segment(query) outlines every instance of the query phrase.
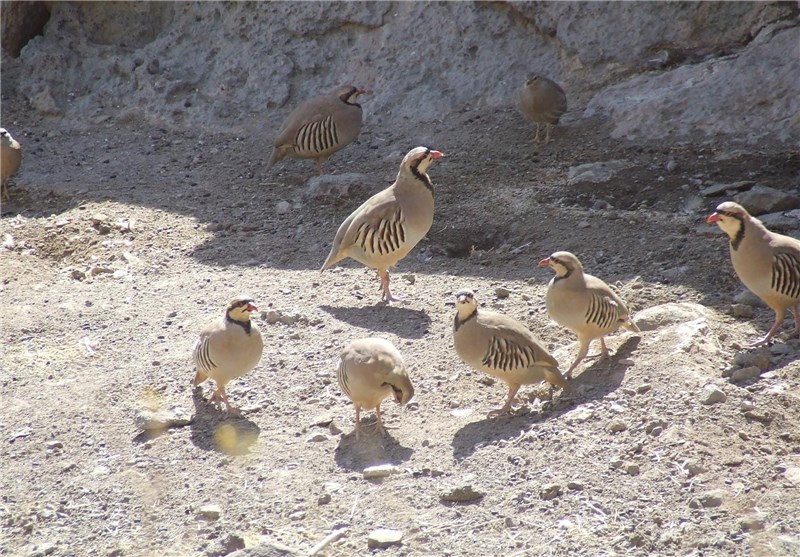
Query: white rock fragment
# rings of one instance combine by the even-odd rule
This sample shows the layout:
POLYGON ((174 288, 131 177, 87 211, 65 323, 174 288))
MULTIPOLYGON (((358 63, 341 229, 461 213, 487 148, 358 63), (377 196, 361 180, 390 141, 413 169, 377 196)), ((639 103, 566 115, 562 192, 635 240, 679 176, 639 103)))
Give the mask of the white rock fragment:
POLYGON ((222 510, 220 506, 216 504, 208 504, 201 507, 200 508, 197 514, 197 517, 202 520, 211 521, 215 521, 219 519, 222 513, 222 510))
POLYGON ((727 400, 727 395, 715 385, 709 384, 704 387, 700 397, 700 403, 706 405, 711 405, 724 402, 727 400))
POLYGON ((365 468, 363 472, 363 479, 376 479, 388 477, 388 476, 399 473, 400 469, 396 466, 391 464, 385 464, 381 465, 378 465, 365 468))
POLYGON ((371 549, 384 549, 401 543, 403 536, 403 530, 381 528, 371 531, 368 537, 368 547, 371 549))

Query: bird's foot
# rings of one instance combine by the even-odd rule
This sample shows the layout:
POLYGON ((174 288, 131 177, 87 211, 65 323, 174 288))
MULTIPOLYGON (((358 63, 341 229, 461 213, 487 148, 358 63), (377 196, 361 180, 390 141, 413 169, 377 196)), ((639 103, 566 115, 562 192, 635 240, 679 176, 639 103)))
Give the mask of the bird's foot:
POLYGON ((492 410, 487 413, 487 418, 491 418, 504 415, 511 415, 514 413, 512 407, 504 407, 497 409, 492 410))
POLYGON ((772 336, 768 335, 758 340, 753 342, 748 345, 749 348, 755 348, 771 345, 773 341, 772 336))

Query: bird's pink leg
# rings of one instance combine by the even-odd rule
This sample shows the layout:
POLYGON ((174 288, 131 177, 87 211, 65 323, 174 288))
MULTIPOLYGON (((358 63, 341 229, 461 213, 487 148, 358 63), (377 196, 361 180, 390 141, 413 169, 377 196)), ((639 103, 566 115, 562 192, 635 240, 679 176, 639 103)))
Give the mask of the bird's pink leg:
POLYGON ((356 405, 355 406, 355 433, 356 439, 359 439, 361 430, 360 423, 360 410, 361 410, 360 406, 356 405))
POLYGON ((386 432, 383 426, 382 419, 382 415, 380 409, 380 402, 376 407, 376 414, 377 418, 376 427, 377 431, 383 436, 385 436, 386 432))
POLYGON ((386 301, 387 303, 404 301, 400 298, 392 296, 389 285, 390 281, 389 275, 388 271, 382 270, 378 270, 378 273, 381 283, 380 289, 383 293, 382 297, 382 301, 386 301))
POLYGON ((520 385, 509 384, 509 390, 507 398, 505 403, 502 408, 493 410, 488 413, 487 417, 492 417, 509 413, 511 412, 514 398, 520 387, 520 385))
POLYGON ((565 378, 570 379, 572 373, 579 364, 586 356, 589 349, 590 341, 585 341, 581 339, 579 352, 575 359, 568 370, 564 373, 565 378))
POLYGON ((601 354, 601 361, 610 357, 610 353, 604 341, 604 337, 601 337, 600 340, 602 353, 601 354))
POLYGON ((776 317, 775 322, 771 328, 766 335, 766 336, 750 344, 750 347, 758 347, 767 345, 771 340, 781 326, 785 316, 785 310, 776 311, 776 317))
POLYGON ((795 324, 795 329, 789 333, 793 335, 800 334, 800 304, 797 304, 791 308, 791 312, 794 318, 795 324))

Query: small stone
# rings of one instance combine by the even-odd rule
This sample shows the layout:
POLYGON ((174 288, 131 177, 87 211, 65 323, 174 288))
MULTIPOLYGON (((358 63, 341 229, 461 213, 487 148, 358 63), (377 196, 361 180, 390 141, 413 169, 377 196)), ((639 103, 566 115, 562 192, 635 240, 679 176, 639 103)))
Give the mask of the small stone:
POLYGON ((794 350, 792 346, 785 344, 774 343, 769 349, 771 354, 776 355, 786 355, 794 353, 794 350))
POLYGON ((743 304, 733 304, 732 309, 733 315, 738 318, 749 318, 753 316, 753 307, 749 305, 743 304))
POLYGON ((591 225, 588 221, 584 220, 582 221, 580 221, 577 225, 578 228, 585 229, 591 227, 591 225))
POLYGON ((8 250, 12 250, 14 249, 16 245, 16 241, 15 240, 11 234, 5 233, 3 239, 3 245, 4 249, 8 250))
POLYGON ((569 481, 567 484, 567 488, 574 491, 579 491, 583 490, 585 486, 582 482, 572 480, 574 481, 569 481))
POLYGON ((275 324, 279 322, 282 315, 279 311, 271 310, 267 312, 262 312, 262 318, 269 324, 275 324))
POLYGON ((222 511, 221 506, 214 504, 208 504, 201 507, 200 508, 197 514, 197 517, 202 520, 211 521, 215 521, 219 519, 221 515, 222 511))
POLYGON ((502 298, 507 298, 509 297, 511 292, 508 288, 501 286, 495 288, 495 295, 499 298, 504 299, 502 298))
POLYGON ((718 183, 707 187, 700 190, 700 195, 707 197, 712 197, 749 188, 754 185, 754 181, 738 181, 740 182, 728 183, 718 183))
POLYGON ((81 281, 85 279, 86 278, 86 274, 82 271, 77 269, 74 269, 70 271, 70 276, 72 279, 81 281))
POLYGON ((748 305, 754 307, 765 306, 764 302, 753 293, 749 290, 743 290, 734 296, 734 301, 738 304, 748 305))
POLYGON ((652 389, 652 385, 648 384, 643 384, 636 389, 637 394, 643 394, 651 390, 652 389))
POLYGON ((27 557, 42 557, 53 554, 56 549, 56 544, 48 542, 40 543, 33 546, 31 552, 27 554, 27 557))
POLYGON ((624 472, 631 476, 635 476, 639 475, 640 471, 640 468, 638 464, 634 463, 628 463, 624 465, 624 472))
POLYGON ((734 382, 741 382, 749 380, 760 376, 762 371, 759 367, 755 366, 751 366, 743 368, 732 371, 734 372, 731 375, 731 380, 734 382))
POLYGON ((229 534, 217 540, 206 550, 205 555, 207 557, 225 557, 236 551, 241 550, 245 548, 245 540, 240 536, 236 534, 229 534))
POLYGON ((770 365, 770 358, 771 354, 769 348, 765 347, 761 347, 756 350, 741 352, 734 357, 733 365, 744 368, 745 367, 755 366, 761 369, 762 371, 768 369, 770 365))
POLYGON ((492 377, 488 375, 484 375, 486 376, 481 376, 478 380, 478 382, 484 385, 489 386, 493 386, 496 382, 496 380, 492 377))
POLYGON ((706 405, 710 405, 725 402, 727 399, 727 395, 715 385, 711 384, 705 386, 700 396, 700 403, 706 405))
POLYGON ((561 495, 562 489, 560 485, 555 483, 550 484, 546 484, 541 487, 539 491, 539 495, 542 500, 551 500, 561 495))
POLYGON ((363 479, 378 479, 387 477, 391 475, 399 473, 400 469, 396 466, 391 464, 385 464, 365 468, 363 472, 363 479))
POLYGON ((800 467, 787 467, 783 474, 785 478, 795 486, 800 487, 800 467))
POLYGON ((288 516, 290 520, 303 520, 306 516, 306 511, 301 509, 302 510, 297 510, 292 512, 288 516))
POLYGON ((614 433, 625 431, 627 429, 627 425, 624 421, 620 420, 612 420, 607 424, 606 429, 608 431, 614 433))
POLYGON ((317 501, 318 505, 324 505, 330 503, 332 499, 331 495, 329 493, 325 493, 319 497, 317 501))
POLYGON ((320 414, 312 418, 310 422, 310 426, 324 427, 328 427, 333 421, 333 415, 328 413, 323 413, 325 414, 320 414))
POLYGON ((481 500, 485 495, 483 492, 477 491, 470 485, 466 485, 464 486, 456 487, 440 494, 440 500, 444 502, 469 502, 481 500))
POLYGON ((307 442, 315 443, 318 442, 323 442, 327 440, 328 440, 328 436, 324 434, 320 433, 317 433, 312 435, 307 438, 307 442))
POLYGON ((280 215, 284 215, 291 212, 291 204, 285 200, 277 203, 276 206, 276 213, 280 215))
POLYGON ((412 274, 403 274, 401 278, 407 282, 412 285, 415 284, 416 280, 416 275, 412 274))
POLYGON ((757 514, 753 514, 740 519, 739 524, 742 531, 748 532, 759 531, 763 529, 765 525, 765 521, 762 515, 757 514))
POLYGON ((189 411, 183 408, 178 407, 170 409, 159 409, 155 410, 146 408, 140 409, 137 413, 134 419, 136 426, 142 431, 154 431, 163 430, 174 427, 181 427, 186 426, 192 423, 193 419, 189 411))
POLYGON ((380 528, 369 533, 368 540, 368 547, 371 549, 384 549, 392 546, 401 544, 403 536, 403 531, 399 530, 380 528))
POLYGON ((724 492, 720 490, 711 490, 700 495, 689 503, 692 508, 715 508, 722 505, 724 496, 724 492))
POLYGON ((696 460, 690 459, 685 462, 683 466, 684 470, 686 471, 689 478, 694 477, 706 471, 704 467, 696 460))

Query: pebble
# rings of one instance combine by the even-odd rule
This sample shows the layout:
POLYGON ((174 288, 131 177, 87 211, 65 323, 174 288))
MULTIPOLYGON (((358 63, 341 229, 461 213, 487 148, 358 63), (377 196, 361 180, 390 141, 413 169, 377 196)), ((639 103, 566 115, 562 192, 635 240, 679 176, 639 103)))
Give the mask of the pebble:
POLYGON ((331 495, 329 493, 325 493, 318 498, 317 503, 319 506, 324 505, 330 503, 332 499, 331 495))
POLYGON ((215 504, 209 504, 201 507, 200 508, 197 514, 198 518, 203 520, 214 521, 218 520, 221 516, 222 510, 220 506, 215 504))
POLYGON ((368 540, 368 547, 371 549, 384 549, 401 543, 403 536, 403 530, 380 528, 369 533, 368 540))
POLYGON ((56 549, 55 543, 45 542, 34 545, 31 550, 27 555, 27 557, 42 557, 53 554, 56 549))
POLYGON ((757 514, 744 517, 740 519, 739 524, 741 530, 746 532, 759 531, 763 529, 765 524, 764 518, 757 514))
POLYGON ((326 441, 328 438, 328 436, 324 434, 320 433, 317 433, 312 435, 307 438, 307 442, 313 442, 313 443, 326 441))
POLYGON ((507 298, 509 297, 511 292, 508 288, 502 286, 498 286, 500 287, 495 288, 495 295, 499 298, 507 298))
POLYGON ((217 540, 207 549, 205 553, 206 557, 224 557, 234 552, 245 548, 245 540, 240 536, 236 534, 228 534, 217 540))
POLYGON ((583 490, 585 486, 582 482, 573 480, 574 481, 569 481, 567 484, 567 488, 574 491, 579 491, 583 490))
POLYGON ((747 367, 735 370, 731 375, 731 380, 734 382, 741 382, 749 380, 760 376, 762 371, 758 366, 754 366, 747 367))
POLYGON ((700 403, 706 405, 710 405, 725 402, 727 399, 727 395, 715 385, 711 384, 705 386, 700 396, 700 403))
POLYGON ((748 305, 752 307, 761 307, 765 306, 764 302, 753 293, 749 290, 743 290, 734 296, 734 301, 738 304, 748 305))
POLYGON ((795 351, 790 345, 784 344, 779 344, 777 343, 772 345, 769 349, 771 354, 776 355, 784 355, 791 354, 795 351))
POLYGON ((715 508, 722 505, 724 494, 721 490, 711 490, 699 495, 698 497, 690 502, 690 506, 693 508, 715 508))
POLYGON ((607 424, 606 429, 608 431, 614 433, 625 431, 627 429, 627 425, 624 421, 620 420, 613 420, 607 424))
POLYGON ((411 285, 415 284, 416 280, 416 275, 412 274, 405 274, 400 277, 411 285))
POLYGON ((396 466, 391 464, 383 464, 385 465, 380 465, 368 467, 363 470, 363 479, 377 479, 387 477, 391 475, 399 473, 400 469, 396 466))
POLYGON ((743 304, 733 304, 732 309, 733 315, 738 318, 749 318, 753 316, 753 308, 751 305, 743 304))
POLYGON ((277 203, 276 206, 276 213, 280 215, 288 214, 291 210, 291 204, 285 200, 277 203))
POLYGON ((440 494, 440 500, 444 502, 469 502, 481 500, 485 495, 485 493, 476 490, 470 485, 465 485, 463 486, 453 488, 440 494))
POLYGON ((787 467, 783 474, 784 474, 784 477, 794 485, 800 487, 800 467, 787 467))
POLYGON ((550 484, 546 484, 541 487, 539 491, 539 495, 541 499, 546 500, 551 500, 561 495, 562 489, 560 485, 556 483, 552 483, 550 484))
POLYGON ((154 431, 167 429, 173 427, 182 427, 191 424, 193 419, 188 410, 178 407, 169 410, 163 409, 156 410, 146 409, 140 409, 137 413, 134 419, 136 426, 142 431, 154 431))
POLYGON ((692 478, 706 471, 704 467, 698 461, 694 459, 690 459, 685 462, 683 466, 687 473, 688 477, 692 478))
POLYGON ((628 463, 624 465, 624 470, 627 474, 631 476, 635 476, 639 475, 640 471, 640 468, 638 464, 634 463, 628 463))

